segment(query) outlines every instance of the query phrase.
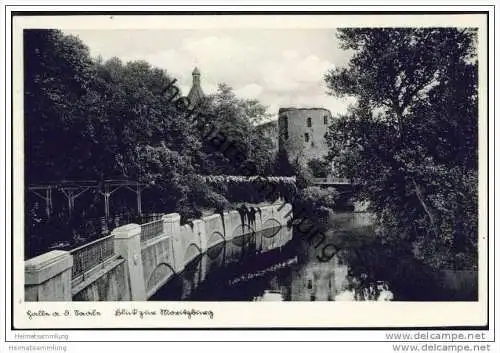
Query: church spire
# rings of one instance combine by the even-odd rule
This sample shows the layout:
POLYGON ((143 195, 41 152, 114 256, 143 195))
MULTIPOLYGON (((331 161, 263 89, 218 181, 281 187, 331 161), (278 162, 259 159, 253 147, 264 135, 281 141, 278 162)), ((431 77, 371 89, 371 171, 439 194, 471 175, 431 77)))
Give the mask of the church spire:
POLYGON ((195 67, 192 73, 193 78, 193 82, 192 87, 188 95, 188 98, 191 104, 192 105, 196 105, 201 99, 205 97, 205 96, 201 88, 201 81, 200 79, 201 75, 199 69, 195 67))

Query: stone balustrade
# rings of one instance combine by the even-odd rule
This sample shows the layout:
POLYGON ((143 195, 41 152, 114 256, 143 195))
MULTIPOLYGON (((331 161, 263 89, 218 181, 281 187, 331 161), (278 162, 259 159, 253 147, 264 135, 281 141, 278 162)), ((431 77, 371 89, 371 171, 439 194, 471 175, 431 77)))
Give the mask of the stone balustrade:
POLYGON ((25 261, 25 301, 38 301, 105 300, 109 301, 126 300, 143 301, 154 295, 157 290, 166 284, 171 277, 180 272, 192 261, 221 243, 234 242, 235 246, 244 242, 245 237, 259 233, 259 251, 267 251, 284 245, 291 237, 291 230, 284 236, 279 230, 287 225, 292 216, 291 204, 276 203, 258 208, 250 207, 251 215, 233 211, 203 217, 181 226, 178 213, 164 215, 162 219, 150 222, 141 226, 136 224, 129 224, 114 229, 110 236, 95 241, 68 252, 64 251, 52 251, 25 261))

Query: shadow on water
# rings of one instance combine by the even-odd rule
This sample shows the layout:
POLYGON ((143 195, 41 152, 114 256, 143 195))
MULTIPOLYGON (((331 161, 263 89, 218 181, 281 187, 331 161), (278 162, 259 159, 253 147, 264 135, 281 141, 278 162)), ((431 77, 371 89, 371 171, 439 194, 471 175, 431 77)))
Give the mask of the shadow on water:
POLYGON ((443 274, 436 274, 407 254, 407 249, 392 249, 384 245, 376 236, 369 214, 344 213, 336 214, 325 233, 324 244, 334 244, 340 250, 327 261, 320 261, 317 256, 321 245, 311 244, 305 236, 296 229, 292 230, 286 227, 245 235, 215 246, 189 263, 183 272, 174 276, 149 300, 174 301, 178 300, 199 301, 350 301, 374 300, 383 301, 398 300, 413 301, 440 300, 476 300, 474 285, 458 286, 452 290, 443 288, 443 274))

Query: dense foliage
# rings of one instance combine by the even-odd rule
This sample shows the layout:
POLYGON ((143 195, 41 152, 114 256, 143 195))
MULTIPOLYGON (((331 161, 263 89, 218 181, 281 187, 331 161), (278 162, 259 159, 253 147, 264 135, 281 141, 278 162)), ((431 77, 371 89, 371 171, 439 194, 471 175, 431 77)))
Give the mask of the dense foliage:
POLYGON ((338 201, 338 192, 333 187, 323 188, 315 186, 311 186, 301 190, 294 204, 294 209, 296 213, 300 213, 304 216, 313 220, 316 218, 318 212, 323 208, 334 209, 338 201))
POLYGON ((264 135, 262 131, 257 128, 257 124, 260 120, 268 117, 266 107, 254 100, 241 99, 236 96, 231 88, 224 84, 220 84, 216 93, 207 97, 199 108, 202 112, 200 119, 209 124, 214 129, 214 133, 208 135, 203 141, 202 154, 203 158, 199 159, 199 172, 206 174, 218 174, 241 175, 246 165, 251 164, 256 175, 268 175, 272 173, 273 160, 270 151, 272 147, 272 141, 264 135), (244 156, 243 161, 231 158, 236 152, 244 156), (220 140, 225 140, 223 144, 220 140))
POLYGON ((477 187, 478 183, 478 126, 476 34, 474 30, 450 28, 360 28, 339 30, 339 38, 344 48, 355 52, 346 67, 333 70, 326 75, 326 82, 333 95, 355 97, 357 102, 348 113, 339 117, 331 127, 327 139, 331 149, 330 158, 335 162, 335 168, 361 186, 361 197, 371 201, 371 207, 378 217, 381 227, 381 236, 385 245, 411 253, 427 265, 437 269, 450 268, 454 269, 473 268, 477 267, 478 209, 477 187))
POLYGON ((209 176, 205 177, 205 181, 211 186, 228 197, 233 202, 243 202, 258 203, 268 201, 274 201, 281 199, 291 202, 297 197, 299 192, 296 186, 296 179, 293 177, 255 176, 251 177, 220 175, 222 176, 209 176))
POLYGON ((313 177, 320 178, 326 178, 330 173, 331 172, 330 167, 330 163, 327 161, 322 159, 314 158, 315 159, 311 159, 308 163, 308 166, 311 172, 313 177))
MULTIPOLYGON (((189 118, 185 107, 179 104, 174 80, 168 73, 143 61, 123 62, 116 57, 106 61, 90 56, 88 48, 76 37, 65 35, 59 30, 25 30, 24 35, 25 70, 24 97, 26 135, 25 146, 27 185, 57 184, 64 180, 92 180, 99 182, 109 179, 134 180, 150 185, 148 197, 144 199, 143 212, 180 212, 183 220, 199 216, 204 208, 222 209, 228 207, 230 194, 209 184, 199 174, 239 174, 242 164, 249 163, 255 166, 255 173, 261 175, 271 174, 274 162, 270 152, 271 141, 256 130, 255 124, 268 116, 265 106, 254 100, 239 99, 227 85, 220 85, 219 90, 201 102, 198 110, 211 117, 211 121, 241 152, 245 159, 237 165, 196 127, 197 117, 189 118)), ((86 211, 74 212, 73 217, 90 216, 89 209, 95 209, 94 216, 103 215, 102 194, 88 192, 81 197, 86 197, 86 211)), ((29 192, 27 215, 28 227, 35 233, 33 219, 39 220, 44 214, 40 201, 29 192)), ((120 205, 120 197, 113 195, 114 205, 111 212, 135 209, 134 197, 128 206, 126 197, 120 205)), ((53 212, 54 224, 71 224, 74 220, 62 219, 68 214, 63 199, 61 212, 53 212)))

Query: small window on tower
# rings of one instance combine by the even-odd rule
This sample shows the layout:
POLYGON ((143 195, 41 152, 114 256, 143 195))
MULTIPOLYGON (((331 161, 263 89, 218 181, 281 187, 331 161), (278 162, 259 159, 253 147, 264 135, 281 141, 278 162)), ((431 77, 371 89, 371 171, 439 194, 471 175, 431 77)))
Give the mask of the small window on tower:
POLYGON ((311 127, 312 125, 312 121, 310 117, 308 117, 307 120, 307 127, 311 127))
POLYGON ((328 123, 328 115, 324 115, 324 124, 327 125, 328 123))
POLYGON ((309 134, 307 133, 304 134, 305 142, 309 142, 309 134))

